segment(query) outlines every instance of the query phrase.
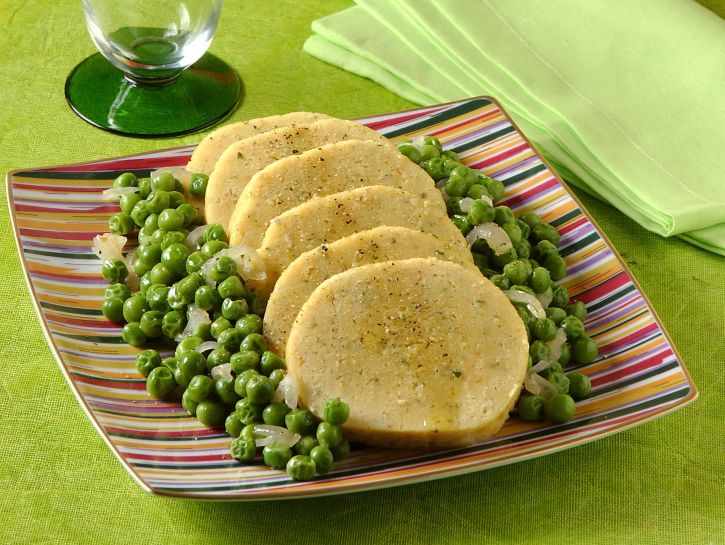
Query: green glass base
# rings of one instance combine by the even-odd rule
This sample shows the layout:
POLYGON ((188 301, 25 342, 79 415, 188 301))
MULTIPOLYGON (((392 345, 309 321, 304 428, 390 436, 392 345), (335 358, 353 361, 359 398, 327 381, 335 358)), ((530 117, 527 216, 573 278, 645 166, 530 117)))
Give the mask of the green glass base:
POLYGON ((97 53, 89 57, 76 66, 67 78, 65 89, 66 99, 73 110, 86 121, 95 126, 115 133, 140 137, 161 137, 185 134, 203 129, 221 120, 233 110, 242 99, 243 87, 240 78, 232 68, 215 56, 207 53, 198 61, 180 74, 177 79, 165 86, 143 86, 132 83, 126 79, 121 71, 111 65, 101 54, 97 53))

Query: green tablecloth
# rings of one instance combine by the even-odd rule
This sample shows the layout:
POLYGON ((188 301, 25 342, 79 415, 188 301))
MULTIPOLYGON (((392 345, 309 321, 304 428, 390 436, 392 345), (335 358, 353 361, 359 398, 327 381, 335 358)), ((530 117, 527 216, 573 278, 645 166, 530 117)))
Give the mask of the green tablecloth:
MULTIPOLYGON (((725 467, 722 444, 723 437, 725 340, 723 334, 725 270, 723 259, 674 239, 668 241, 643 229, 617 211, 585 195, 577 193, 630 266, 669 331, 702 394, 695 404, 664 418, 610 438, 536 460, 451 479, 353 495, 288 502, 223 504, 154 497, 140 490, 90 424, 67 385, 44 340, 27 294, 13 240, 3 191, 0 230, 0 543, 299 543, 635 543, 640 544, 725 543, 725 467)), ((66 107, 63 95, 64 78, 75 64, 94 51, 85 31, 79 2, 0 0, 0 83, 0 170, 75 162, 195 142, 199 137, 144 141, 114 136, 87 126, 66 107)), ((318 62, 300 51, 312 20, 349 6, 348 0, 274 1, 227 2, 211 51, 237 67, 245 82, 247 95, 234 120, 299 109, 318 110, 346 118, 408 108, 408 103, 368 81, 318 62)), ((724 3, 702 2, 725 15, 724 3)))

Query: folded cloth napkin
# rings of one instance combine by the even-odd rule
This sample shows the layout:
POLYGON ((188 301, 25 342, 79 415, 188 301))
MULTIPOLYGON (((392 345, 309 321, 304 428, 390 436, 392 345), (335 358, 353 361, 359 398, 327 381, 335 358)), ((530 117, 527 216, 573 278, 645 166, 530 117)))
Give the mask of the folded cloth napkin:
POLYGON ((725 21, 691 0, 641 0, 635 3, 607 3, 572 0, 519 0, 512 2, 505 0, 356 0, 358 5, 315 22, 304 50, 320 59, 369 78, 416 103, 428 104, 483 94, 495 96, 566 179, 617 207, 648 229, 665 236, 677 235, 705 249, 725 255, 725 58, 725 21))

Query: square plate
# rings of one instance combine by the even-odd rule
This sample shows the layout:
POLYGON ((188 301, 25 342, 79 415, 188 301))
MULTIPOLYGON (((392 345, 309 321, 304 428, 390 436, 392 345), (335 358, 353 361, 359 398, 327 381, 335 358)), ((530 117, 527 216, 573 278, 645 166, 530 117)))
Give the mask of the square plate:
POLYGON ((117 204, 102 200, 102 193, 120 172, 131 171, 142 177, 158 167, 186 165, 194 146, 66 166, 15 171, 7 175, 7 189, 18 248, 31 294, 48 342, 67 380, 90 419, 127 470, 146 491, 167 495, 228 500, 295 498, 379 488, 456 475, 544 455, 619 432, 681 407, 697 398, 697 390, 655 314, 614 249, 575 198, 491 97, 476 98, 359 120, 395 141, 421 134, 435 134, 446 147, 459 153, 464 163, 505 183, 506 193, 502 202, 518 212, 533 210, 561 231, 560 253, 568 263, 568 276, 562 281, 574 299, 587 303, 586 330, 601 346, 598 360, 577 370, 592 377, 592 396, 578 403, 575 418, 565 424, 529 423, 511 417, 495 437, 472 447, 440 451, 397 451, 359 447, 329 475, 310 482, 294 482, 283 472, 256 465, 240 465, 229 456, 229 436, 201 425, 178 404, 154 400, 146 394, 144 378, 134 370, 135 349, 122 343, 119 327, 103 318, 100 308, 106 284, 100 274, 100 263, 91 251, 93 236, 107 231, 107 218, 118 210, 117 204))

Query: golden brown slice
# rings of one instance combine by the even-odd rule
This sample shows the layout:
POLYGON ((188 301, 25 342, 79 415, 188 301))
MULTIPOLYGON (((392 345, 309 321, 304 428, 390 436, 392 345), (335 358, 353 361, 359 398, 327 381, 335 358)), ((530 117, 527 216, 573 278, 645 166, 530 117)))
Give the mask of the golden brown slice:
POLYGON ((281 275, 269 299, 264 318, 264 333, 269 349, 278 354, 284 354, 290 329, 299 310, 317 286, 332 276, 349 269, 372 263, 416 257, 433 257, 462 264, 476 271, 470 251, 463 245, 447 245, 433 235, 404 227, 382 226, 370 230, 362 231, 340 239, 325 246, 319 246, 301 255, 290 264, 281 275))
POLYGON ((206 194, 205 215, 208 223, 219 223, 227 228, 239 196, 253 175, 271 163, 285 157, 302 153, 310 149, 329 143, 347 139, 376 140, 392 146, 385 137, 361 124, 351 121, 335 119, 327 119, 308 124, 290 125, 247 138, 233 144, 226 149, 218 160, 209 178, 206 194))
POLYGON ((286 267, 301 254, 323 244, 332 242, 360 231, 386 225, 407 227, 432 234, 448 247, 468 248, 463 236, 437 204, 397 188, 385 186, 366 186, 308 201, 283 213, 272 220, 265 234, 259 253, 265 261, 267 269, 267 279, 262 282, 249 282, 250 286, 265 297, 271 293, 274 284, 286 267))
POLYGON ((527 367, 528 343, 524 325, 514 308, 501 291, 479 273, 457 264, 432 258, 415 258, 362 266, 334 275, 316 288, 295 319, 286 349, 287 366, 298 387, 300 402, 321 418, 326 399, 340 398, 350 405, 350 418, 343 428, 347 438, 383 447, 409 448, 466 446, 490 437, 500 429, 519 394, 527 367))
POLYGON ((282 127, 298 124, 315 122, 322 119, 331 118, 325 114, 308 112, 293 112, 285 114, 270 116, 225 125, 213 131, 204 138, 195 149, 186 167, 191 172, 211 174, 217 160, 227 148, 233 143, 252 136, 282 127))
POLYGON ((429 175, 421 168, 388 144, 377 141, 353 139, 324 145, 297 155, 287 157, 270 164, 253 176, 238 199, 228 230, 231 245, 245 244, 256 248, 260 246, 270 220, 284 212, 311 199, 359 187, 374 185, 386 185, 400 188, 438 204, 441 212, 445 212, 445 203, 429 175))

